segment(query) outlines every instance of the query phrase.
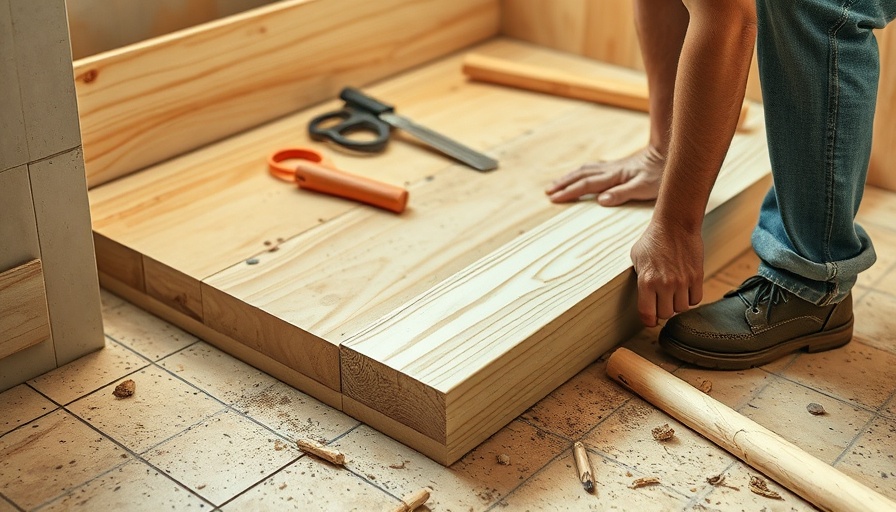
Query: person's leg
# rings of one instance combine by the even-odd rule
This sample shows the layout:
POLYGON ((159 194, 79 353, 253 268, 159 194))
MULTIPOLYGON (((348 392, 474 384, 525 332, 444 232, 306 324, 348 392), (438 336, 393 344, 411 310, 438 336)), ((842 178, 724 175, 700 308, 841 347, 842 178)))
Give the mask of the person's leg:
POLYGON ((757 0, 759 64, 774 185, 763 203, 758 224, 753 234, 753 246, 761 261, 759 273, 720 300, 672 317, 660 333, 659 342, 666 351, 685 361, 702 366, 726 369, 740 369, 763 364, 798 350, 821 351, 841 346, 851 341, 853 325, 851 289, 858 273, 870 267, 876 258, 869 237, 854 221, 863 192, 869 157, 878 78, 878 51, 872 29, 882 27, 896 15, 896 0, 757 0))
POLYGON ((817 306, 839 302, 848 295, 858 273, 870 267, 876 259, 870 237, 854 221, 863 192, 871 148, 871 139, 879 73, 878 47, 872 29, 884 27, 896 12, 896 1, 856 0, 803 0, 797 1, 761 0, 757 2, 759 23, 758 55, 774 184, 762 206, 759 222, 753 234, 753 247, 761 261, 759 274, 817 306))

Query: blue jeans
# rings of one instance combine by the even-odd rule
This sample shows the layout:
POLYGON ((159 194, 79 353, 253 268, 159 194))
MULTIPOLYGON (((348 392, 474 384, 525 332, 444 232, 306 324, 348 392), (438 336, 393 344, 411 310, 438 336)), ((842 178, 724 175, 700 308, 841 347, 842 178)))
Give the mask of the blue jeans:
POLYGON ((859 273, 869 268, 877 260, 869 235, 854 221, 862 196, 870 157, 872 132, 879 76, 879 52, 872 29, 882 28, 896 16, 896 0, 757 0, 758 30, 757 46, 773 184, 762 205, 759 220, 751 238, 754 249, 761 260, 758 273, 803 299, 821 306, 841 301, 850 291, 859 273))

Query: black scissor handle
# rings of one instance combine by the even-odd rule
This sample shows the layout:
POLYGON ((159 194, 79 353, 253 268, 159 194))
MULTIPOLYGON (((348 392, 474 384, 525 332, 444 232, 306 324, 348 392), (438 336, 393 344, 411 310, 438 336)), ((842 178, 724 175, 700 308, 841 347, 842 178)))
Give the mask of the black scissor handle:
POLYGON ((308 127, 310 137, 317 141, 330 140, 346 148, 366 152, 379 152, 384 150, 389 140, 391 127, 374 115, 364 111, 355 110, 350 108, 345 108, 338 111, 329 112, 318 116, 311 120, 308 127), (351 133, 366 132, 375 135, 373 140, 358 140, 350 138, 351 133))

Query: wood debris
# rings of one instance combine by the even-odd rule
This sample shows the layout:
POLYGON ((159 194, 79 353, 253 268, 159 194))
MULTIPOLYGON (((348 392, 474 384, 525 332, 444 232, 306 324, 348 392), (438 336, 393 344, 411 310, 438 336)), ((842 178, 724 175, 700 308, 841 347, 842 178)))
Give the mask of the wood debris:
POLYGON ((654 485, 660 485, 660 480, 656 477, 643 477, 635 480, 631 483, 629 487, 633 489, 637 489, 643 487, 654 485))
POLYGON ((712 389, 712 381, 701 377, 696 379, 696 387, 701 391, 707 394, 709 394, 712 389))
POLYGON ((507 466, 511 465, 511 460, 509 455, 503 453, 496 456, 498 464, 507 466))
POLYGON ((430 498, 431 489, 427 488, 423 488, 419 490, 406 495, 401 499, 402 503, 394 509, 394 512, 411 512, 424 504, 430 498))
POLYGON ((135 380, 129 379, 122 382, 116 386, 113 392, 113 395, 118 398, 126 398, 132 396, 135 392, 135 380))
POLYGON ((813 415, 822 415, 826 414, 826 411, 822 405, 814 402, 808 404, 806 408, 809 413, 813 415))
POLYGON ((344 465, 345 461, 345 455, 334 449, 322 445, 312 440, 298 440, 297 442, 298 448, 304 452, 313 454, 318 457, 340 466, 344 465))
POLYGON ((675 433, 674 429, 671 428, 668 424, 664 424, 664 425, 653 428, 651 432, 654 439, 658 441, 666 441, 672 439, 675 433))
POLYGON ((749 487, 750 491, 756 494, 773 499, 783 500, 782 496, 776 492, 769 489, 765 480, 759 477, 751 476, 749 487))
POLYGON ((397 463, 390 464, 389 467, 393 469, 405 469, 405 465, 407 461, 401 461, 397 463))
POLYGON ((734 490, 739 491, 739 487, 733 486, 725 483, 726 479, 726 475, 722 472, 721 474, 711 477, 706 478, 707 483, 716 487, 726 487, 734 490))

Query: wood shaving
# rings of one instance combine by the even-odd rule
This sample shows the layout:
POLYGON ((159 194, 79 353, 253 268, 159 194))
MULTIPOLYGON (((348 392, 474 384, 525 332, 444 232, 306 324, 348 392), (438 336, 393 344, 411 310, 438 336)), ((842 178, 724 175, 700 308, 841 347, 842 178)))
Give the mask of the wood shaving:
POLYGON ((822 415, 826 414, 826 411, 822 405, 817 403, 809 403, 806 408, 809 413, 813 415, 822 415))
POLYGON ((631 483, 629 487, 633 489, 637 489, 643 487, 654 485, 660 485, 660 480, 656 477, 643 477, 635 480, 631 483))
POLYGON ((310 453, 318 457, 328 461, 333 464, 341 466, 345 464, 345 455, 334 449, 325 446, 312 440, 301 439, 296 442, 299 449, 306 453, 310 453))
POLYGON ((750 491, 756 494, 773 499, 783 500, 782 496, 776 492, 769 489, 765 480, 759 477, 751 476, 749 487, 750 491))
POLYGON ((701 391, 707 394, 709 394, 712 389, 712 381, 702 378, 696 378, 696 387, 701 391))
POLYGON ((405 465, 406 461, 401 461, 401 462, 390 464, 389 467, 393 469, 405 469, 405 465))
POLYGON ((726 479, 726 475, 722 472, 721 474, 711 477, 706 478, 707 483, 716 487, 726 487, 735 490, 739 491, 739 487, 729 485, 725 483, 726 479))
POLYGON ((668 424, 664 424, 664 425, 656 427, 651 431, 654 439, 658 441, 666 441, 672 439, 675 433, 674 429, 671 428, 668 424))
POLYGON ((501 454, 497 455, 497 462, 498 464, 507 466, 511 465, 511 460, 509 455, 505 454, 501 454))
POLYGON ((113 392, 113 395, 118 398, 125 398, 129 397, 133 395, 135 391, 135 380, 129 379, 124 381, 117 385, 113 392))

